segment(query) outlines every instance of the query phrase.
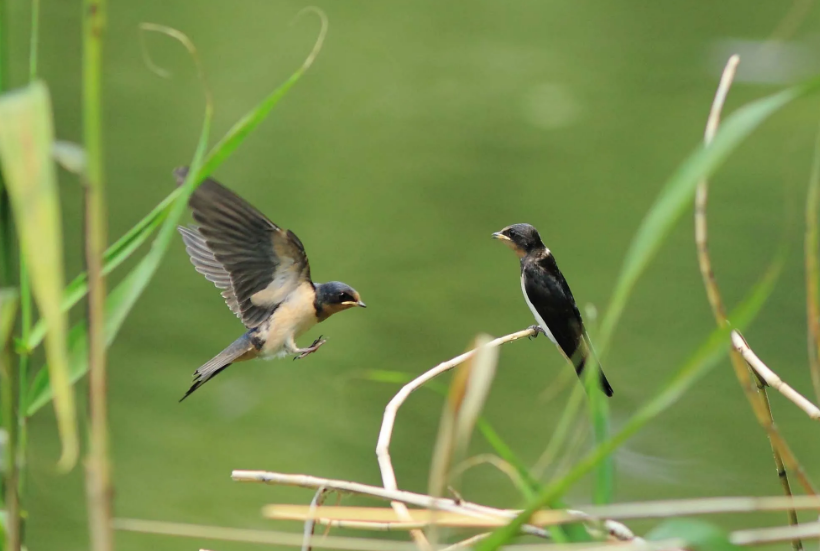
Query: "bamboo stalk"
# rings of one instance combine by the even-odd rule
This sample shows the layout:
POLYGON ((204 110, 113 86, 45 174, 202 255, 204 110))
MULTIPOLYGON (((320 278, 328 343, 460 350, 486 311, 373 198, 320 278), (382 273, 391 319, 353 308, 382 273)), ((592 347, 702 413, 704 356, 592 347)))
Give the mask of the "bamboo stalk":
POLYGON ((102 39, 105 23, 105 0, 83 0, 83 109, 84 141, 87 158, 85 189, 86 195, 85 229, 88 282, 88 326, 90 433, 90 446, 87 464, 87 493, 92 550, 97 551, 111 551, 113 546, 111 477, 109 459, 105 325, 105 280, 102 270, 102 261, 107 239, 107 231, 104 184, 102 129, 102 39))
MULTIPOLYGON (((796 459, 774 424, 771 410, 765 388, 758 379, 755 392, 749 370, 738 352, 732 348, 730 352, 731 363, 737 379, 752 408, 758 422, 767 433, 777 473, 784 495, 791 497, 792 493, 784 463, 784 455, 788 460, 791 468, 796 471, 802 470, 796 459)), ((709 303, 718 326, 725 327, 728 323, 726 312, 712 267, 708 246, 708 232, 706 211, 708 198, 708 182, 705 178, 698 184, 695 201, 695 240, 697 249, 699 266, 709 303)), ((722 75, 707 121, 704 137, 704 143, 708 148, 717 131, 724 102, 730 88, 740 60, 739 56, 734 55, 729 58, 722 75)), ((798 524, 796 512, 792 510, 787 514, 790 525, 798 524)), ((798 551, 802 550, 802 542, 796 539, 793 543, 793 550, 798 551)), ((806 491, 813 493, 810 482, 806 491)), ((808 480, 803 476, 801 480, 808 480)))

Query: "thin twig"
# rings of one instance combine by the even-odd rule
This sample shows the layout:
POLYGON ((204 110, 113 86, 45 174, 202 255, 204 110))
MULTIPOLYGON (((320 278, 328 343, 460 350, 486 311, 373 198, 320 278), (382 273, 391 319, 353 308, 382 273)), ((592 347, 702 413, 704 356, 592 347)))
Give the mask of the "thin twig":
POLYGON ((820 420, 820 409, 786 383, 764 363, 760 359, 749 346, 744 337, 737 331, 732 331, 732 341, 734 348, 738 351, 749 366, 770 386, 777 390, 808 415, 812 420, 820 420))
MULTIPOLYGON (((734 350, 730 350, 730 356, 732 365, 739 383, 747 398, 759 423, 767 433, 772 451, 776 469, 784 494, 790 497, 792 493, 784 463, 794 470, 808 492, 813 493, 813 489, 802 471, 801 467, 774 424, 765 389, 758 381, 756 394, 749 371, 739 354, 734 350)), ((708 246, 707 216, 706 212, 708 197, 708 183, 705 178, 698 184, 695 201, 695 240, 697 248, 699 266, 709 302, 718 327, 725 327, 728 323, 726 312, 712 267, 708 246)), ((723 105, 740 61, 739 56, 733 55, 729 59, 723 72, 708 118, 704 136, 704 143, 708 147, 716 134, 723 105)), ((798 521, 796 511, 789 511, 788 516, 790 524, 796 525, 798 521)), ((794 551, 801 551, 802 543, 796 539, 793 544, 794 551)))
MULTIPOLYGON (((398 486, 389 451, 394 426, 398 410, 411 393, 430 380, 452 369, 456 366, 470 358, 476 353, 476 348, 450 360, 437 365, 401 388, 386 406, 376 448, 376 453, 384 487, 387 490, 397 490, 398 486)), ((528 329, 504 336, 487 343, 487 347, 494 347, 526 337, 535 335, 535 331, 528 329)), ((429 543, 423 533, 419 531, 410 532, 419 546, 425 548, 429 547, 429 543)), ((399 501, 391 504, 395 511, 407 521, 409 516, 406 506, 399 501)))

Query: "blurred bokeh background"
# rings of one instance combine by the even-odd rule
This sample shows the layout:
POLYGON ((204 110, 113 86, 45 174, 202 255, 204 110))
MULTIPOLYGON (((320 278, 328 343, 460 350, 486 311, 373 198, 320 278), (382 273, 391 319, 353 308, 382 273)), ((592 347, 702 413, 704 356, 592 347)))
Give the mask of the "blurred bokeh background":
MULTIPOLYGON (((741 71, 727 103, 726 112, 820 70, 820 13, 811 1, 621 2, 563 0, 548 2, 331 2, 319 4, 331 21, 327 41, 316 63, 268 119, 214 175, 278 223, 295 231, 306 245, 316 281, 343 280, 358 289, 369 308, 335 317, 303 337, 306 344, 322 333, 329 343, 305 361, 257 362, 235 366, 180 405, 192 371, 243 332, 213 287, 192 269, 181 242, 176 243, 110 352, 110 387, 117 516, 229 526, 285 528, 260 518, 260 506, 273 501, 309 503, 311 491, 233 484, 229 473, 234 468, 266 469, 380 483, 374 448, 384 406, 398 387, 362 379, 365 370, 382 369, 416 374, 463 351, 476 332, 504 335, 533 323, 520 292, 516 259, 489 234, 512 222, 532 222, 553 251, 582 309, 589 303, 604 312, 631 236, 666 179, 699 142, 721 68, 731 53, 741 53, 741 71)), ((125 232, 173 188, 172 168, 190 162, 204 107, 193 67, 180 45, 158 35, 146 37, 153 60, 174 74, 165 81, 146 69, 137 28, 142 21, 165 24, 186 32, 198 47, 216 102, 215 139, 292 72, 309 52, 320 25, 312 15, 290 22, 307 4, 292 0, 110 2, 105 60, 105 131, 111 240, 125 232)), ((784 238, 791 254, 776 291, 747 336, 757 353, 797 389, 812 395, 807 360, 802 243, 804 198, 819 113, 816 97, 792 105, 761 127, 714 178, 710 201, 711 248, 717 276, 730 307, 757 281, 784 238)), ((674 407, 628 443, 617 459, 617 500, 780 493, 768 447, 726 359, 674 407)), ((611 403, 615 428, 648 399, 714 327, 696 264, 691 216, 687 214, 639 284, 603 363, 616 393, 611 403)), ((485 415, 529 464, 540 457, 575 381, 551 344, 544 338, 505 346, 485 415)), ((30 549, 87 549, 82 469, 59 477, 53 413, 47 407, 31 421, 30 549)), ((58 138, 80 140, 80 11, 77 2, 42 1, 41 73, 52 89, 58 138)), ((392 450, 400 487, 423 491, 441 408, 441 398, 424 390, 413 396, 399 414, 392 450)), ((511 508, 521 501, 508 479, 486 465, 467 473, 464 497, 511 508)), ((818 456, 817 429, 794 407, 773 394, 774 415, 799 457, 818 456)), ((69 274, 81 271, 81 189, 73 177, 62 176, 69 274)), ((27 74, 29 1, 11 0, 6 8, 12 35, 12 80, 23 85, 27 74)), ((118 533, 118 550, 183 550, 208 542, 118 533)), ((576 505, 590 502, 583 483, 568 497, 576 505)), ((809 474, 820 476, 817 462, 805 464, 809 474)), ((218 549, 252 549, 223 542, 218 549)), ((475 453, 490 449, 476 437, 475 453)))

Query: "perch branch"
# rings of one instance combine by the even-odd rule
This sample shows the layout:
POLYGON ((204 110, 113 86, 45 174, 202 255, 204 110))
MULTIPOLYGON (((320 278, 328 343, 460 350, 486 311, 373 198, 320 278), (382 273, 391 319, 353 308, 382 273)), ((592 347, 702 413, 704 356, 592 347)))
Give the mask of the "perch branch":
POLYGON ((732 335, 732 342, 735 349, 743 358, 746 362, 768 385, 777 390, 808 415, 812 420, 820 420, 820 409, 786 383, 764 363, 759 358, 749 346, 745 338, 741 336, 739 332, 733 330, 732 335))
MULTIPOLYGON (((407 384, 394 396, 386 406, 376 448, 376 453, 381 474, 384 488, 388 490, 397 490, 398 486, 389 451, 394 426, 398 410, 411 393, 430 380, 450 370, 475 355, 477 349, 473 349, 450 360, 442 363, 431 369, 407 384)), ((485 346, 494 347, 526 337, 535 335, 535 331, 529 328, 491 341, 485 346)), ((403 520, 410 520, 406 506, 400 500, 390 504, 403 520)), ((429 548, 429 543, 423 533, 415 530, 411 532, 418 545, 423 548, 429 548)))

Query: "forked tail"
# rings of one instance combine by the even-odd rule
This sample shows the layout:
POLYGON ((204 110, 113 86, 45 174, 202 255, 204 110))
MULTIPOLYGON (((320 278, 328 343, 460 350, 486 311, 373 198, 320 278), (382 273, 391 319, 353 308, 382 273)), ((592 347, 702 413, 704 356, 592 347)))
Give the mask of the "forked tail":
MULTIPOLYGON (((597 356, 589 340, 588 336, 584 335, 584 343, 586 347, 580 347, 576 354, 581 356, 578 361, 573 360, 577 374, 582 381, 584 380, 582 373, 586 362, 587 356, 584 352, 595 355, 595 359, 597 360, 597 356), (581 355, 577 353, 581 351, 581 355)), ((600 387, 607 397, 612 397, 614 392, 603 371, 600 362, 597 362, 600 382, 600 387)))
POLYGON ((204 384, 243 356, 255 350, 250 338, 246 333, 217 355, 199 368, 194 373, 193 384, 180 400, 182 401, 204 384))

